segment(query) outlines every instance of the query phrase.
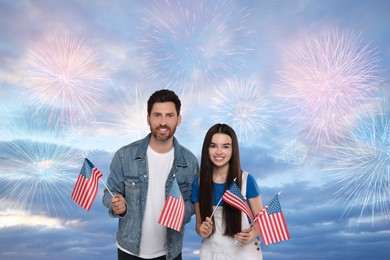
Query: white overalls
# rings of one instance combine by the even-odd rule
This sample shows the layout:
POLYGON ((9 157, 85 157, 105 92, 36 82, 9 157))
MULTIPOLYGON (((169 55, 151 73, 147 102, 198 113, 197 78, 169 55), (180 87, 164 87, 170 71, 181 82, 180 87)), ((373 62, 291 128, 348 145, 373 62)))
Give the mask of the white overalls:
MULTIPOLYGON (((223 222, 223 207, 219 206, 215 211, 214 215, 214 220, 215 230, 214 234, 209 237, 202 240, 200 255, 200 260, 228 260, 232 259, 237 260, 253 260, 262 259, 262 253, 260 247, 259 241, 256 239, 246 244, 236 241, 234 238, 222 235, 225 229, 223 222)), ((242 185, 241 192, 246 199, 246 190, 247 172, 243 172, 242 177, 242 185)), ((249 228, 250 224, 249 224, 247 216, 242 212, 242 229, 249 228)))

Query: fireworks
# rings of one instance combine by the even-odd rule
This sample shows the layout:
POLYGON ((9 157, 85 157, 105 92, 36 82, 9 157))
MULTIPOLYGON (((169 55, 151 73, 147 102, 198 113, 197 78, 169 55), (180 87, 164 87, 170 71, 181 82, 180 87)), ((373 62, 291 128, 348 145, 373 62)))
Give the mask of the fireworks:
POLYGON ((239 138, 247 139, 256 134, 266 131, 270 123, 270 116, 268 104, 264 91, 257 83, 241 79, 241 80, 236 79, 234 80, 229 80, 220 88, 215 90, 211 97, 211 104, 210 108, 214 110, 210 118, 215 123, 219 123, 224 122, 234 128, 239 138))
POLYGON ((128 89, 122 90, 116 90, 116 92, 112 92, 113 96, 112 101, 105 111, 100 121, 94 123, 95 132, 103 136, 112 136, 116 142, 110 142, 108 150, 115 150, 124 145, 141 138, 144 138, 150 131, 147 124, 147 102, 148 96, 145 95, 141 87, 136 86, 130 92, 128 89))
POLYGON ((373 116, 368 116, 358 124, 356 128, 345 134, 343 142, 331 148, 337 153, 332 154, 327 158, 325 170, 331 171, 328 187, 337 190, 333 195, 332 201, 343 203, 346 206, 343 215, 347 213, 354 207, 360 208, 360 217, 370 216, 373 223, 375 217, 380 216, 390 219, 390 208, 389 204, 390 192, 390 117, 388 109, 390 103, 384 102, 384 106, 380 113, 373 116))
POLYGON ((341 137, 343 133, 354 127, 361 114, 369 114, 373 112, 367 104, 371 102, 373 93, 381 80, 378 75, 378 58, 375 50, 363 44, 359 37, 353 34, 337 30, 329 30, 315 35, 303 37, 303 39, 292 43, 286 51, 283 61, 284 67, 280 75, 281 80, 277 87, 277 93, 283 102, 283 118, 289 125, 286 129, 298 129, 302 141, 317 151, 325 146, 336 142, 337 137, 341 137))
POLYGON ((42 41, 35 44, 28 54, 27 59, 26 82, 24 87, 29 106, 36 107, 36 111, 43 112, 50 114, 50 123, 55 124, 78 123, 90 115, 98 104, 98 100, 103 94, 102 86, 107 81, 107 77, 95 50, 84 41, 77 38, 69 34, 58 34, 54 36, 46 38, 42 41))
POLYGON ((80 158, 75 158, 74 150, 68 147, 45 143, 32 142, 25 140, 15 140, 15 141, 0 144, 0 158, 2 165, 2 172, 0 176, 0 182, 2 183, 0 204, 5 205, 9 208, 24 210, 46 210, 50 213, 53 209, 56 213, 59 205, 65 208, 70 207, 68 196, 71 192, 71 186, 72 180, 70 176, 75 175, 78 169, 72 168, 80 158))
POLYGON ((215 83, 224 78, 225 73, 231 74, 244 68, 245 57, 252 50, 247 46, 250 44, 249 37, 253 32, 247 28, 249 12, 246 8, 239 9, 232 1, 187 1, 154 1, 147 12, 143 35, 147 36, 141 40, 141 51, 145 61, 147 73, 150 78, 159 82, 162 86, 174 89, 180 94, 184 90, 193 94, 192 88, 197 88, 197 94, 201 89, 206 90, 212 89, 215 83))
MULTIPOLYGON (((0 206, 16 210, 45 211, 49 213, 57 212, 61 209, 67 210, 71 206, 69 196, 83 158, 80 155, 80 151, 76 148, 60 144, 63 140, 63 131, 59 129, 46 129, 46 121, 38 116, 28 118, 23 116, 17 120, 12 122, 10 132, 2 139, 9 139, 0 143, 0 158, 1 166, 0 181, 1 185, 0 192, 0 206)), ((2 135, 7 134, 6 131, 2 131, 2 135)))
POLYGON ((298 140, 297 139, 293 139, 285 144, 281 152, 281 160, 291 165, 297 166, 301 166, 305 165, 308 157, 308 148, 302 143, 298 140))

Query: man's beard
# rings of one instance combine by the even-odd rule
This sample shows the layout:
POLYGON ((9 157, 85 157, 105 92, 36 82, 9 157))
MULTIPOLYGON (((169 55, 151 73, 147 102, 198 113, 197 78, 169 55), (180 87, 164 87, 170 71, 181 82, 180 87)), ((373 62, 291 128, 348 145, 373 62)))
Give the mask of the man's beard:
POLYGON ((165 141, 169 139, 174 135, 176 128, 176 127, 172 129, 168 127, 163 127, 159 126, 152 130, 151 132, 155 139, 159 140, 160 141, 165 141), (166 135, 160 135, 159 133, 159 129, 167 129, 168 134, 166 135))

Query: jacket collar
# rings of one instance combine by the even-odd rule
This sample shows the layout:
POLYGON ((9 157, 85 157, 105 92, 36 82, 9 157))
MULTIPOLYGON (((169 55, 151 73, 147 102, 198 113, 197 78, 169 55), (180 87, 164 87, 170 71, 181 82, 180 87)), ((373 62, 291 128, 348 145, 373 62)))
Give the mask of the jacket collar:
MULTIPOLYGON (((173 137, 174 155, 174 160, 173 164, 174 164, 179 167, 187 167, 187 162, 184 157, 182 151, 182 147, 179 143, 175 137, 173 137)), ((150 132, 144 139, 140 140, 140 145, 136 153, 135 158, 136 159, 144 159, 146 156, 146 154, 149 142, 151 136, 150 132)))

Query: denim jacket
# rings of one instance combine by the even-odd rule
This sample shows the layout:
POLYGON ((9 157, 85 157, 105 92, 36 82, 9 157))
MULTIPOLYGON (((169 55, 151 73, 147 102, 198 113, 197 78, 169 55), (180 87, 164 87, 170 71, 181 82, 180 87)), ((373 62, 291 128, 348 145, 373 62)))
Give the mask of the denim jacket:
MULTIPOLYGON (((106 188, 104 191, 103 203, 109 210, 110 217, 119 217, 119 226, 116 238, 119 245, 125 249, 137 255, 140 253, 141 232, 147 196, 148 184, 148 171, 146 154, 151 133, 145 138, 123 147, 117 151, 112 160, 110 167, 110 174, 107 181, 107 186, 113 194, 120 194, 125 197, 127 205, 127 211, 122 215, 115 214, 111 207, 111 201, 112 197, 106 188)), ((192 216, 195 212, 194 205, 190 200, 192 191, 192 183, 193 179, 197 178, 199 173, 199 166, 196 157, 187 149, 179 144, 175 137, 174 140, 174 159, 172 167, 165 184, 165 196, 167 196, 175 173, 185 204, 185 215, 183 225, 190 222, 192 216)), ((173 259, 181 253, 184 234, 184 225, 180 233, 167 227, 167 259, 173 259)))

